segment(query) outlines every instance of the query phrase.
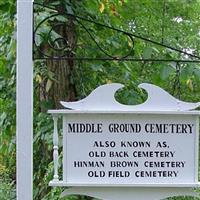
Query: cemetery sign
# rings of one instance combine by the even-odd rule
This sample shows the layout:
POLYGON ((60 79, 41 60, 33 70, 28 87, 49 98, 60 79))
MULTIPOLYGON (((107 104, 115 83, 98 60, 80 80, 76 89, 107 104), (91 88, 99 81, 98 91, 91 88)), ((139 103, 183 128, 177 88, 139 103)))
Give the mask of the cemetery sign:
POLYGON ((154 85, 144 83, 139 86, 148 92, 148 98, 143 104, 137 105, 123 105, 117 102, 114 97, 115 92, 123 86, 117 83, 113 83, 99 87, 83 100, 76 102, 60 102, 63 106, 70 109, 56 110, 48 111, 53 115, 54 121, 54 163, 55 169, 54 178, 49 184, 53 186, 95 186, 103 187, 107 186, 116 187, 189 187, 196 187, 199 185, 198 180, 198 146, 199 124, 199 111, 192 110, 199 106, 199 103, 190 103, 181 101, 176 99, 162 89, 154 85), (57 119, 62 115, 63 127, 63 180, 60 181, 58 175, 58 142, 57 119))
POLYGON ((195 115, 157 114, 128 112, 114 113, 76 113, 65 115, 63 119, 64 131, 64 161, 63 165, 64 177, 64 181, 70 185, 119 185, 126 184, 124 185, 159 184, 186 184, 190 185, 197 183, 198 163, 198 151, 196 141, 198 141, 198 122, 195 115))

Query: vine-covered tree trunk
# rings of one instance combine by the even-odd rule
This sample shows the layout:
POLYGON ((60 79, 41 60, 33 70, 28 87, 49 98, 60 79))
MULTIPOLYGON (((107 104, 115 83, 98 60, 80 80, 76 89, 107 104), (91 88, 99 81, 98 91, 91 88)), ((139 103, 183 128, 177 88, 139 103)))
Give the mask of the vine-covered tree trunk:
MULTIPOLYGON (((57 59, 56 60, 52 59, 48 59, 46 63, 48 71, 52 73, 53 75, 53 82, 49 79, 43 82, 40 86, 40 102, 44 101, 52 102, 54 109, 56 109, 61 108, 60 101, 73 101, 75 100, 77 95, 75 81, 74 82, 75 72, 75 63, 73 59, 74 55, 75 57, 73 50, 76 45, 76 36, 75 25, 73 19, 74 18, 69 18, 67 22, 64 24, 59 25, 61 26, 55 26, 54 31, 62 37, 58 39, 60 41, 59 44, 61 47, 67 47, 68 50, 63 50, 64 52, 59 52, 61 53, 65 55, 65 58, 57 59)), ((60 51, 55 51, 52 55, 52 57, 61 56, 57 53, 60 51)), ((48 48, 50 47, 45 47, 48 48)))

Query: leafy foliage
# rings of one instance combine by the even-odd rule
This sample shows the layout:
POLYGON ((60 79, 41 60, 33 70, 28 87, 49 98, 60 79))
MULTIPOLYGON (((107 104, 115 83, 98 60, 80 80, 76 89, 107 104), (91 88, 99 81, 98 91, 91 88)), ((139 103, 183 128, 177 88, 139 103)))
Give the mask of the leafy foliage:
POLYGON ((2 168, 4 167, 0 166, 0 199, 3 200, 12 200, 16 199, 16 193, 14 187, 14 183, 9 177, 9 172, 2 168))
POLYGON ((15 10, 15 6, 14 1, 10 0, 5 2, 0 2, 0 199, 4 200, 9 199, 15 199, 15 186, 14 182, 15 178, 15 159, 16 155, 15 150, 15 47, 16 47, 14 35, 15 22, 14 20, 15 10))
MULTIPOLYGON (((117 57, 121 57, 129 53, 131 57, 148 59, 152 58, 159 59, 187 59, 188 57, 175 51, 135 38, 134 43, 125 35, 97 24, 99 23, 151 39, 184 51, 189 51, 195 49, 194 54, 199 54, 199 49, 197 41, 199 40, 199 22, 197 13, 200 5, 197 1, 192 1, 185 3, 181 3, 177 1, 124 1, 119 1, 115 0, 107 1, 78 1, 74 2, 66 1, 62 1, 64 10, 77 16, 80 16, 98 23, 92 23, 79 19, 80 23, 74 22, 76 26, 77 44, 74 52, 76 57, 83 57, 98 58, 107 57, 107 54, 117 57)), ((75 68, 72 78, 76 85, 78 93, 78 99, 88 95, 93 89, 102 84, 114 82, 122 82, 126 87, 117 93, 117 99, 121 102, 127 104, 135 104, 143 102, 147 95, 141 90, 137 88, 138 84, 142 82, 151 82, 164 88, 173 94, 178 96, 178 90, 181 90, 181 98, 187 101, 199 101, 200 90, 199 83, 200 79, 199 72, 200 68, 199 64, 184 63, 180 63, 180 76, 177 76, 176 63, 172 62, 167 63, 159 62, 142 62, 93 60, 95 61, 76 61, 75 68), (180 81, 180 88, 177 87, 177 81, 180 81)), ((55 18, 45 23, 45 28, 41 27, 39 36, 40 46, 47 40, 46 29, 50 29, 53 21, 57 20, 61 22, 69 20, 63 15, 55 18)), ((36 20, 45 17, 45 11, 42 10, 37 13, 36 20)), ((59 1, 54 2, 48 1, 48 6, 54 6, 56 7, 62 3, 59 1)), ((55 195, 55 191, 59 193, 58 189, 54 189, 48 194, 55 195)), ((53 34, 55 40, 58 33, 53 34)))

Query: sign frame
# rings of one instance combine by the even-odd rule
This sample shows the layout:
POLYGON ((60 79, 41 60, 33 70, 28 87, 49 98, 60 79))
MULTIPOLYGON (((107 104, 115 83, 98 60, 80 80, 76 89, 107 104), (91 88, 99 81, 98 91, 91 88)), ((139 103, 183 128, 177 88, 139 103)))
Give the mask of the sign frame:
POLYGON ((198 149, 199 144, 198 140, 199 136, 198 129, 199 131, 199 115, 200 115, 198 111, 185 111, 181 112, 171 111, 166 112, 158 111, 153 112, 149 111, 150 112, 140 111, 130 111, 132 112, 124 111, 84 111, 62 110, 49 110, 49 114, 50 112, 54 117, 57 116, 62 116, 63 128, 62 134, 63 140, 63 172, 62 177, 63 175, 63 180, 61 181, 54 181, 50 182, 51 187, 52 186, 85 186, 89 187, 93 186, 98 187, 96 186, 103 187, 136 187, 197 187, 200 185, 198 181, 198 163, 199 165, 198 158, 198 149), (194 168, 195 174, 195 178, 194 183, 162 183, 164 184, 159 183, 151 184, 153 183, 146 184, 148 183, 140 184, 80 184, 72 184, 68 183, 67 178, 67 148, 66 144, 67 136, 63 133, 67 132, 66 130, 66 126, 64 126, 64 124, 69 117, 70 119, 70 116, 74 116, 80 115, 84 117, 86 115, 94 115, 92 116, 99 115, 113 115, 120 114, 125 115, 123 114, 130 115, 154 115, 158 116, 163 115, 167 115, 186 116, 192 116, 196 118, 196 127, 195 132, 196 130, 195 137, 194 135, 195 139, 194 149, 195 155, 194 154, 195 160, 194 168))

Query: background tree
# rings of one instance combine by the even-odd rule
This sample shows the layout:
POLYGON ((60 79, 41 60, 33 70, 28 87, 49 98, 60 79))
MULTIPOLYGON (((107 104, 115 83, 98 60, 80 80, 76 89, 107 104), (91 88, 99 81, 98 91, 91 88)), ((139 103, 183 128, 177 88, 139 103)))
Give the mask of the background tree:
MULTIPOLYGON (((194 54, 199 54, 199 50, 197 41, 199 37, 199 20, 198 11, 200 4, 196 1, 185 2, 175 1, 123 1, 113 0, 109 1, 65 1, 63 5, 60 1, 47 1, 44 3, 62 14, 45 22, 46 27, 42 26, 38 29, 39 33, 36 37, 39 47, 47 43, 47 37, 50 28, 59 22, 64 22, 64 29, 70 31, 73 36, 71 42, 66 31, 64 35, 56 30, 52 34, 52 41, 64 36, 69 43, 66 50, 73 52, 73 58, 82 57, 97 58, 108 57, 107 54, 119 58, 129 53, 131 57, 145 59, 155 58, 156 59, 190 59, 188 56, 172 50, 134 37, 134 43, 130 38, 123 34, 107 28, 97 25, 100 23, 110 27, 114 27, 120 30, 129 32, 154 41, 194 54), (71 14, 85 18, 85 19, 95 21, 92 23, 79 19, 73 19, 73 30, 71 29, 69 16, 64 15, 65 12, 71 14), (58 5, 62 5, 62 10, 60 10, 58 5)), ((179 63, 181 71, 177 73, 177 63, 171 62, 144 62, 96 60, 85 60, 77 61, 73 60, 73 69, 68 77, 63 76, 64 83, 59 81, 56 74, 53 71, 53 76, 54 80, 50 77, 43 76, 42 72, 36 73, 41 77, 37 80, 46 80, 45 93, 58 94, 55 90, 54 84, 64 84, 69 81, 73 83, 74 99, 79 99, 89 94, 95 88, 99 85, 112 82, 120 82, 126 85, 125 89, 117 94, 117 99, 123 103, 130 104, 141 103, 146 98, 146 94, 136 86, 142 82, 151 82, 164 88, 177 97, 181 94, 181 98, 187 101, 197 101, 199 98, 199 65, 194 63, 179 63), (53 82, 50 88, 48 82, 49 79, 53 82)), ((36 20, 54 13, 52 9, 42 10, 37 13, 36 20)), ((54 101, 47 105, 45 109, 58 104, 58 100, 64 99, 69 101, 69 95, 64 97, 60 96, 54 101)), ((66 40, 61 40, 54 45, 58 48, 62 48, 65 44, 66 40)), ((71 69, 68 65, 62 64, 63 60, 58 62, 61 68, 71 69)), ((61 91, 67 94, 70 91, 69 84, 66 89, 61 91)), ((45 53, 52 56, 52 53, 47 46, 45 53)), ((67 62, 72 60, 63 59, 67 62)), ((66 53, 65 57, 70 57, 66 53)), ((45 148, 48 149, 49 143, 45 148)), ((42 144, 45 143, 44 139, 42 144)))
POLYGON ((14 33, 15 31, 15 1, 9 0, 5 2, 0 2, 0 200, 15 199, 15 162, 16 164, 15 155, 15 109, 15 76, 16 72, 15 67, 15 49, 16 45, 14 33))

